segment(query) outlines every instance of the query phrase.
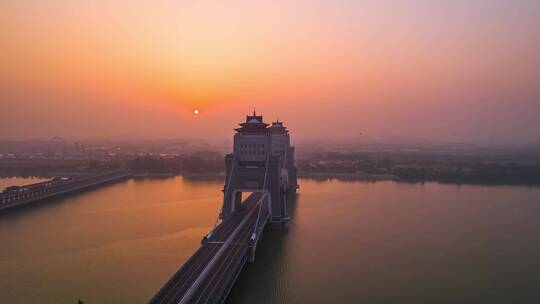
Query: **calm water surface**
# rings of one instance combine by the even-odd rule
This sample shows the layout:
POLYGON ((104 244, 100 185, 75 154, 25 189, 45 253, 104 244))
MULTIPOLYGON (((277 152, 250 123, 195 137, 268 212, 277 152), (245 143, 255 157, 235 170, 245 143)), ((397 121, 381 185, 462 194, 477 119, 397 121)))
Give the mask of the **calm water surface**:
MULTIPOLYGON (((293 216, 288 228, 282 231, 266 231, 257 252, 256 263, 247 266, 228 299, 233 303, 540 303, 540 238, 538 226, 540 222, 540 188, 511 186, 466 186, 385 182, 374 183, 301 180, 300 193, 289 205, 293 216)), ((191 181, 177 177, 168 179, 126 181, 91 191, 0 215, 0 294, 2 303, 76 303, 79 298, 88 303, 144 303, 197 248, 201 238, 212 226, 220 206, 222 181, 191 181)))

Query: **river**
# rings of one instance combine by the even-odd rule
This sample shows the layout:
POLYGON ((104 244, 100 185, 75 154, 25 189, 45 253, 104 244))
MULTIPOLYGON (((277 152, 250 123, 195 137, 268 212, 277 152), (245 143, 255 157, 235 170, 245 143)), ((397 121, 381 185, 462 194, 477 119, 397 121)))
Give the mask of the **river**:
MULTIPOLYGON (((385 181, 370 183, 355 181, 320 181, 301 179, 299 194, 289 200, 292 218, 287 228, 280 231, 266 231, 257 250, 256 261, 245 268, 229 297, 229 303, 535 303, 540 301, 538 285, 540 279, 540 237, 537 231, 540 220, 540 191, 539 187, 458 185, 432 183, 414 184, 385 181)), ((220 207, 222 181, 194 181, 180 177, 163 179, 130 180, 0 214, 0 303, 77 303, 78 298, 87 303, 145 303, 197 248, 203 235, 212 228, 220 207)))

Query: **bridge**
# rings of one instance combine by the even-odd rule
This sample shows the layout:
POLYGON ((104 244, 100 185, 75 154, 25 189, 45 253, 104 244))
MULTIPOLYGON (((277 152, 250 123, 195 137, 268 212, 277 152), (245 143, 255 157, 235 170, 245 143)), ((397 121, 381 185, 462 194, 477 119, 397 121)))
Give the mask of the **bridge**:
POLYGON ((258 239, 257 234, 262 232, 259 228, 264 227, 268 212, 263 211, 261 202, 266 200, 258 193, 250 195, 233 215, 219 225, 204 238, 201 246, 192 256, 172 277, 151 300, 150 303, 218 303, 224 300, 244 265, 249 259, 253 260, 256 243, 258 239), (267 214, 260 217, 261 212, 267 214))
POLYGON ((296 169, 294 165, 294 147, 290 146, 289 134, 282 122, 277 121, 270 126, 263 122, 263 117, 254 114, 246 116, 246 122, 240 124, 240 128, 235 129, 233 153, 226 155, 226 175, 222 207, 213 229, 202 239, 201 246, 148 302, 152 304, 173 303, 177 304, 196 303, 223 303, 247 261, 254 262, 257 245, 266 225, 279 230, 288 219, 286 203, 286 192, 295 192, 298 187, 296 179, 296 169), (248 194, 244 200, 244 194, 248 194))
POLYGON ((7 189, 0 193, 0 211, 24 205, 38 201, 63 195, 74 192, 84 190, 105 184, 125 179, 131 177, 131 174, 123 171, 113 171, 104 173, 74 178, 63 178, 57 177, 48 181, 21 186, 14 186, 6 188, 7 189))

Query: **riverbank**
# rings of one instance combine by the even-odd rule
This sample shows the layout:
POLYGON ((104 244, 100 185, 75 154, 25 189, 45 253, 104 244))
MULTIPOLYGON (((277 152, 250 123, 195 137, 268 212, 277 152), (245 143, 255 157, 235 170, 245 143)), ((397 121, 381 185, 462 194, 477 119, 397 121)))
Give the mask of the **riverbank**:
POLYGON ((383 181, 390 180, 397 181, 401 179, 398 176, 390 174, 378 174, 356 173, 343 173, 309 172, 299 172, 298 177, 300 178, 323 179, 351 179, 358 180, 379 181, 383 181))

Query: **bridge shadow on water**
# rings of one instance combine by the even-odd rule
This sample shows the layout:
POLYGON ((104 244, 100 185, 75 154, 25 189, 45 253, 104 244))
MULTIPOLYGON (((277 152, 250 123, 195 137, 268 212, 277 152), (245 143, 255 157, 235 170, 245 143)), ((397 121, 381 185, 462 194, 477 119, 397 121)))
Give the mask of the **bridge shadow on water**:
MULTIPOLYGON (((280 296, 285 290, 286 286, 285 282, 281 279, 288 266, 286 258, 288 236, 291 223, 289 223, 281 230, 274 230, 266 227, 262 238, 257 246, 255 261, 253 264, 246 264, 230 293, 225 303, 274 303, 279 302, 280 296)), ((298 194, 291 194, 287 196, 287 208, 292 222, 297 208, 298 194)))

